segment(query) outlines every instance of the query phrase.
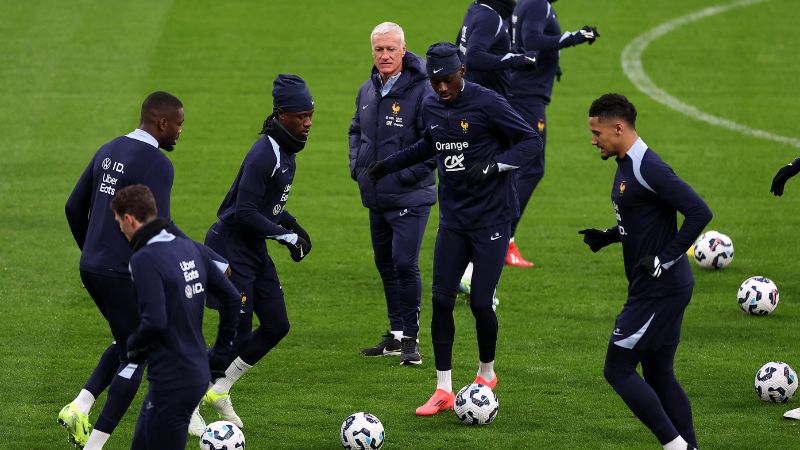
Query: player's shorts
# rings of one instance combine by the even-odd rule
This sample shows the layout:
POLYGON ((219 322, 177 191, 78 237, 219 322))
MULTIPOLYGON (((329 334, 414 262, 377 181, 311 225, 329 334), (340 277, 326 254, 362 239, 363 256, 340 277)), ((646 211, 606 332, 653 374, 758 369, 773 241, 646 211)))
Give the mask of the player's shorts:
POLYGON ((610 339, 613 344, 623 348, 641 350, 656 350, 664 346, 678 345, 680 338, 680 333, 684 312, 691 298, 693 286, 688 286, 667 296, 644 298, 628 299, 621 312, 616 319, 615 326, 610 339))

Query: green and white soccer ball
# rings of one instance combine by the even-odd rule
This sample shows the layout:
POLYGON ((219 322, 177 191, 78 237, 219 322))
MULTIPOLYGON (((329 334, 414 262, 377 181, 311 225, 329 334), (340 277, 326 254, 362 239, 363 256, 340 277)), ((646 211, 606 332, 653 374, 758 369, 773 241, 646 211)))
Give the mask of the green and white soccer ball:
POLYGON ((787 364, 783 362, 768 362, 760 368, 755 377, 755 391, 763 401, 778 403, 784 403, 789 401, 793 396, 797 388, 798 382, 796 372, 787 364))
POLYGON ((347 417, 341 426, 340 433, 340 438, 344 449, 357 449, 361 450, 370 449, 374 450, 379 449, 383 446, 385 434, 383 425, 377 417, 369 413, 362 412, 358 412, 347 417))
POLYGON ((707 269, 722 269, 728 266, 731 262, 734 256, 734 249, 732 241, 728 236, 716 231, 708 231, 700 236, 696 241, 693 247, 693 256, 696 263, 701 267, 707 269))
POLYGON ((754 276, 744 281, 741 285, 738 291, 737 298, 739 306, 743 311, 752 315, 767 315, 773 312, 777 306, 779 301, 779 293, 776 284, 766 277, 754 276))
POLYGON ((482 384, 471 384, 464 387, 456 394, 454 408, 455 413, 461 422, 470 425, 486 425, 492 422, 496 417, 499 407, 499 405, 496 394, 489 387, 482 384))
POLYGON ((208 425, 200 438, 199 443, 201 450, 245 450, 245 437, 241 430, 234 424, 228 421, 217 421, 208 425))

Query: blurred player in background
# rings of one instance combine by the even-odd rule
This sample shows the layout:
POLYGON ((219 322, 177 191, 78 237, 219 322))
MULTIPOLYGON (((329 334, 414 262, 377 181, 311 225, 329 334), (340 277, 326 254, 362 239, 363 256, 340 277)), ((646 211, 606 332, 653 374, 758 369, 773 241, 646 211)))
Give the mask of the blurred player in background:
POLYGON ((186 430, 192 412, 207 389, 209 380, 223 375, 234 338, 238 318, 239 294, 215 264, 207 248, 189 239, 182 238, 168 232, 169 222, 157 216, 156 202, 150 190, 145 185, 132 185, 118 191, 110 205, 120 229, 128 240, 134 253, 129 263, 141 318, 138 328, 131 334, 127 342, 127 356, 130 361, 142 363, 147 359, 149 388, 138 419, 131 449, 184 449, 187 439, 186 430), (202 331, 206 292, 212 293, 221 301, 219 326, 215 346, 207 353, 202 331))
MULTIPOLYGON (((550 101, 554 79, 560 80, 561 74, 559 63, 560 50, 587 42, 591 45, 599 35, 595 27, 585 26, 578 31, 562 33, 555 11, 550 4, 556 0, 519 0, 511 17, 512 27, 512 48, 526 54, 537 54, 537 68, 533 71, 511 71, 510 80, 509 102, 526 121, 536 128, 545 146, 547 136, 545 110, 550 101)), ((517 190, 520 201, 520 218, 524 212, 531 196, 544 174, 545 166, 545 155, 544 150, 533 165, 515 172, 517 190)), ((533 267, 533 263, 523 258, 515 242, 514 236, 519 220, 512 224, 512 236, 506 257, 505 264, 520 267, 533 267)))
POLYGON ((386 157, 421 138, 425 129, 420 110, 423 98, 432 93, 425 71, 424 62, 419 56, 407 51, 402 27, 394 23, 385 22, 376 26, 370 35, 374 65, 369 79, 361 86, 356 99, 356 109, 349 131, 349 145, 350 173, 353 180, 358 182, 363 205, 369 209, 370 228, 375 262, 383 283, 390 328, 377 345, 361 350, 363 356, 400 356, 400 364, 422 364, 418 346, 419 314, 421 302, 421 282, 418 262, 421 243, 431 207, 436 201, 435 175, 433 171, 437 163, 434 158, 404 169, 373 184, 369 179, 367 171, 368 164, 386 157))
POLYGON ((606 230, 586 229, 579 232, 593 252, 613 243, 622 242, 625 271, 629 284, 627 301, 617 318, 607 350, 604 373, 606 379, 631 410, 655 435, 666 450, 691 450, 697 447, 690 402, 674 374, 674 357, 678 346, 683 315, 691 299, 694 281, 686 252, 712 217, 711 211, 694 190, 676 175, 673 171, 638 135, 635 128, 636 109, 623 95, 606 94, 594 101, 589 110, 589 125, 592 135, 592 144, 597 147, 603 160, 614 157, 618 166, 610 194, 618 225, 606 230), (678 230, 677 211, 685 217, 683 223, 678 230), (640 363, 644 379, 635 370, 640 363))
MULTIPOLYGON (((273 113, 268 116, 261 132, 264 136, 256 141, 247 154, 232 184, 217 213, 219 219, 207 232, 205 243, 230 261, 232 268, 231 280, 241 295, 240 315, 232 361, 225 371, 225 376, 218 379, 205 395, 204 401, 212 406, 223 418, 242 428, 243 422, 233 409, 229 392, 234 383, 283 339, 289 331, 289 323, 282 289, 274 263, 267 251, 265 239, 274 240, 288 248, 294 262, 302 261, 312 249, 309 235, 285 207, 295 177, 296 156, 306 145, 312 122, 314 103, 305 81, 297 75, 279 74, 273 82, 273 113), (256 329, 252 329, 253 312, 258 317, 260 324, 256 329)), ((194 413, 189 431, 194 434, 202 433, 204 421, 194 413)))
POLYGON ((531 162, 541 150, 541 141, 536 133, 510 106, 500 95, 493 91, 463 80, 465 70, 455 44, 437 43, 427 50, 427 72, 437 96, 425 97, 422 109, 426 130, 421 140, 384 160, 373 163, 369 169, 370 178, 377 180, 389 174, 436 156, 438 165, 440 221, 434 253, 431 332, 437 376, 437 387, 430 399, 416 410, 416 415, 427 416, 454 407, 451 373, 453 344, 455 333, 453 313, 460 277, 468 263, 473 260, 475 270, 470 305, 475 320, 479 352, 479 367, 475 382, 494 388, 497 382, 494 366, 498 324, 491 302, 502 271, 512 221, 518 217, 518 202, 513 182, 513 171, 531 162))
MULTIPOLYGON (((145 366, 127 360, 125 347, 128 337, 138 326, 139 317, 128 265, 132 252, 109 209, 109 204, 117 191, 130 184, 144 184, 150 188, 163 217, 170 218, 170 197, 174 174, 172 163, 159 149, 172 151, 180 134, 184 116, 183 104, 175 97, 165 92, 153 92, 142 103, 139 127, 129 134, 113 139, 98 150, 76 184, 65 206, 66 216, 75 241, 81 250, 80 267, 81 280, 103 316, 108 321, 114 340, 106 350, 78 396, 59 413, 58 422, 67 429, 71 441, 87 450, 101 449, 127 410, 137 392, 145 366), (93 431, 87 417, 94 402, 107 387, 109 393, 93 431)), ((185 237, 175 226, 171 231, 185 237)))

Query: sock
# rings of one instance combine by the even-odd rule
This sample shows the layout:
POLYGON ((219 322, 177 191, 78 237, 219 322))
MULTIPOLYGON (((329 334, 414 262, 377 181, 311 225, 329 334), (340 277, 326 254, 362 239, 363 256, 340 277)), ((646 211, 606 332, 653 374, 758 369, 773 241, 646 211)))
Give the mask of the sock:
POLYGON ((218 379, 212 388, 213 391, 218 394, 222 394, 228 392, 236 381, 253 366, 247 364, 239 357, 237 357, 226 370, 225 377, 218 379))
POLYGON ((494 379, 495 375, 494 370, 494 361, 486 363, 480 362, 479 365, 479 369, 477 375, 481 377, 488 382, 494 379))
POLYGON ((664 450, 686 450, 688 447, 688 443, 679 435, 674 439, 666 444, 662 445, 664 450))
POLYGON ((471 282, 473 271, 473 263, 469 262, 462 276, 462 280, 469 281, 471 282))
POLYGON ((514 243, 515 239, 513 236, 510 238, 509 245, 510 245, 514 243))
POLYGON ((436 389, 440 389, 446 392, 453 392, 453 382, 451 378, 451 370, 436 370, 436 389))
POLYGON ((78 411, 84 414, 88 414, 92 406, 96 399, 92 393, 85 389, 82 389, 78 395, 72 403, 78 411))
POLYGON ((84 450, 101 450, 109 438, 110 434, 100 431, 96 429, 93 429, 88 439, 87 443, 84 447, 84 450))
POLYGON ((395 339, 399 341, 402 339, 403 335, 402 329, 401 331, 391 331, 391 333, 395 339))

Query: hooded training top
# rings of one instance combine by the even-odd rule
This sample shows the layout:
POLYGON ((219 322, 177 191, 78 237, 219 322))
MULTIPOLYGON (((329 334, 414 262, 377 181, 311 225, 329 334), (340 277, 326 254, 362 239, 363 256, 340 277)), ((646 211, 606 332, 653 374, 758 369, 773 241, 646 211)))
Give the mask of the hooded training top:
POLYGON ((424 98, 422 114, 427 127, 423 139, 386 159, 390 170, 395 171, 436 155, 438 165, 440 226, 460 230, 477 229, 511 221, 519 217, 519 205, 515 186, 513 170, 532 162, 542 150, 541 138, 513 109, 498 93, 464 80, 461 94, 449 104, 435 95, 424 98), (467 186, 465 176, 466 170, 490 160, 496 161, 501 172, 478 186, 467 186))
POLYGON ((632 299, 646 297, 660 297, 694 284, 692 272, 685 253, 712 217, 710 209, 694 190, 674 173, 672 169, 639 138, 624 157, 616 160, 618 165, 611 193, 611 198, 618 222, 616 229, 622 243, 625 269, 629 284, 628 297, 632 299), (635 268, 644 256, 657 256, 663 268, 660 278, 651 277, 646 271, 635 268), (680 212, 686 218, 678 231, 676 212, 680 212))
POLYGON ((174 170, 171 161, 159 150, 157 141, 148 132, 138 129, 125 136, 118 137, 102 146, 96 153, 78 180, 65 205, 66 216, 75 241, 81 250, 80 270, 103 275, 127 278, 129 274, 128 265, 132 252, 126 239, 115 220, 109 205, 117 190, 132 184, 144 184, 151 190, 160 216, 170 219, 170 195, 174 177, 174 170))
POLYGON ((507 23, 503 20, 499 13, 486 4, 475 2, 468 8, 455 42, 464 56, 464 62, 466 69, 465 79, 493 90, 506 98, 509 92, 509 76, 508 69, 511 59, 502 60, 510 51, 511 40, 509 35, 507 23))
POLYGON ((561 28, 552 5, 546 0, 519 0, 512 16, 512 27, 511 34, 513 48, 522 49, 526 52, 537 52, 537 66, 535 70, 529 71, 510 71, 510 95, 514 97, 538 97, 549 105, 555 77, 559 66, 559 51, 563 46, 561 28))
POLYGON ((381 96, 381 84, 379 71, 373 66, 371 77, 361 86, 356 99, 356 110, 349 129, 350 171, 352 179, 358 182, 363 206, 378 211, 393 210, 434 204, 436 200, 435 175, 433 171, 437 165, 434 158, 389 175, 375 183, 370 182, 366 170, 370 163, 382 159, 419 140, 426 129, 421 114, 422 99, 428 95, 433 95, 426 74, 424 62, 419 56, 407 51, 403 58, 401 75, 385 96, 381 96))
POLYGON ((191 240, 175 236, 164 229, 131 256, 130 269, 141 318, 138 329, 128 338, 127 349, 147 348, 148 378, 150 383, 160 389, 167 389, 208 383, 210 376, 205 340, 202 332, 205 292, 213 294, 221 303, 216 350, 225 353, 230 350, 235 334, 240 298, 238 291, 213 263, 207 248, 191 240))

